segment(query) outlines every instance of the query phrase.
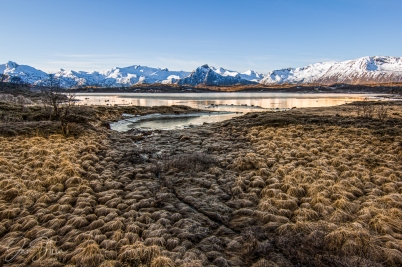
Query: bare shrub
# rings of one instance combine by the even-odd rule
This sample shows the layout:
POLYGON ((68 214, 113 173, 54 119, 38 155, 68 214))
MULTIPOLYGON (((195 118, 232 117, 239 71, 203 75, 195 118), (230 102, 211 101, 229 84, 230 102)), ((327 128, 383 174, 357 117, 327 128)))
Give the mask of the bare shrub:
POLYGON ((375 114, 379 119, 383 121, 384 120, 388 117, 389 108, 384 104, 379 105, 375 105, 371 102, 370 102, 368 98, 365 98, 364 100, 355 104, 355 110, 358 117, 369 118, 373 118, 375 114))
POLYGON ((384 121, 386 119, 387 119, 389 111, 389 106, 388 108, 385 104, 381 104, 376 107, 376 114, 379 120, 384 121))
POLYGON ((367 98, 365 98, 363 102, 362 102, 357 105, 356 106, 357 116, 360 116, 366 118, 372 118, 374 113, 375 108, 374 106, 369 104, 367 98))

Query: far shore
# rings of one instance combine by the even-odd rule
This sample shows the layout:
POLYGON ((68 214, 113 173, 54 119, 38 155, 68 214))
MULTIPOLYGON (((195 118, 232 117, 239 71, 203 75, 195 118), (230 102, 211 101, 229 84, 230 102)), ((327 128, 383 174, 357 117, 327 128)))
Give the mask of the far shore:
POLYGON ((217 92, 222 93, 226 92, 229 93, 233 92, 256 93, 264 92, 267 93, 344 93, 369 93, 392 94, 400 94, 402 91, 402 84, 386 84, 364 85, 351 85, 347 84, 325 85, 274 85, 270 86, 266 85, 244 85, 222 86, 184 86, 164 84, 142 84, 128 87, 111 87, 107 88, 91 87, 72 89, 71 90, 77 93, 215 93, 217 92))

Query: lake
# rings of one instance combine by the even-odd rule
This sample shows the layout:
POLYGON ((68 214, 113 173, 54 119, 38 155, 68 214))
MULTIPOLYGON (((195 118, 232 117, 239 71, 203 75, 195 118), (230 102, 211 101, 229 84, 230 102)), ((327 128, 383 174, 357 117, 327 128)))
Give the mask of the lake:
POLYGON ((112 129, 122 131, 126 131, 133 127, 140 128, 165 129, 172 129, 208 123, 216 122, 232 118, 249 112, 278 111, 286 110, 294 107, 298 108, 334 106, 356 101, 360 101, 366 98, 373 99, 381 99, 374 94, 304 94, 282 93, 266 93, 268 92, 254 93, 234 92, 232 93, 120 93, 81 93, 76 96, 81 105, 124 105, 147 106, 159 106, 184 105, 200 109, 211 111, 218 111, 222 114, 210 113, 212 114, 197 114, 192 117, 171 116, 167 118, 163 117, 150 120, 139 120, 137 117, 134 121, 126 120, 112 124, 112 129))

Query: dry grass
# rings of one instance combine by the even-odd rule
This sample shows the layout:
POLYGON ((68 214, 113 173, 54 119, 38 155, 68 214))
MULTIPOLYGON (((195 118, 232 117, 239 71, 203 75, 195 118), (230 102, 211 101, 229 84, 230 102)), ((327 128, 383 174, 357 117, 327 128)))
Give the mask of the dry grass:
POLYGON ((173 261, 170 258, 162 256, 156 257, 158 258, 153 259, 150 265, 150 267, 174 267, 175 265, 173 261))
POLYGON ((138 143, 133 142, 129 134, 113 133, 66 138, 62 136, 0 138, 0 260, 40 237, 26 256, 19 255, 13 262, 2 265, 96 266, 355 266, 400 266, 402 261, 402 190, 401 147, 402 139, 395 128, 380 132, 377 128, 350 126, 346 127, 294 122, 286 124, 278 121, 253 127, 243 126, 254 121, 252 113, 239 120, 240 127, 230 122, 228 127, 204 126, 186 131, 187 140, 182 140, 183 132, 160 133, 138 143), (129 158, 130 151, 143 160, 129 158))
MULTIPOLYGON (((276 233, 280 245, 289 257, 304 263, 323 264, 323 258, 332 257, 343 264, 351 264, 355 261, 352 256, 380 264, 385 263, 390 266, 399 265, 402 253, 401 246, 402 238, 401 215, 402 201, 401 188, 402 174, 400 166, 400 149, 395 147, 402 139, 399 135, 385 141, 371 131, 364 128, 343 128, 335 126, 313 126, 307 130, 302 126, 292 126, 282 127, 256 127, 247 130, 249 139, 253 146, 255 152, 244 154, 235 159, 231 167, 239 172, 240 177, 251 177, 255 172, 264 168, 264 176, 247 181, 238 179, 231 189, 240 200, 245 193, 254 191, 256 187, 261 188, 257 210, 249 209, 247 213, 235 211, 236 216, 245 216, 258 218, 258 222, 263 223, 266 231, 276 233), (317 252, 322 260, 313 257, 317 252), (394 239, 386 242, 386 236, 394 239), (299 249, 291 246, 304 247, 299 249)), ((261 259, 252 266, 276 266, 275 264, 261 259)))
POLYGON ((121 262, 134 263, 150 264, 150 263, 161 255, 161 249, 157 246, 146 246, 141 242, 137 242, 132 245, 128 245, 124 246, 120 249, 119 259, 121 262))
MULTIPOLYGON (((0 243, 7 242, 12 243, 22 237, 26 238, 25 245, 19 241, 15 246, 32 246, 25 259, 16 258, 14 263, 23 262, 36 267, 40 262, 48 263, 52 266, 58 266, 70 262, 78 266, 97 266, 104 261, 106 255, 95 241, 87 242, 102 235, 92 235, 81 231, 87 227, 94 230, 104 226, 104 222, 95 215, 93 208, 97 205, 97 201, 87 180, 79 159, 84 151, 89 151, 100 144, 89 140, 100 140, 96 136, 87 136, 76 139, 56 135, 52 135, 46 138, 20 136, 12 138, 0 137, 0 163, 1 203, 6 205, 1 209, 0 243), (4 234, 10 238, 13 233, 17 234, 14 239, 4 239, 4 234), (11 219, 14 223, 4 224, 11 219)), ((119 223, 112 223, 109 228, 116 229, 119 223)), ((4 251, 2 259, 10 252, 4 251)))
POLYGON ((88 244, 84 243, 84 244, 80 246, 76 249, 74 253, 75 255, 72 257, 71 262, 77 266, 87 266, 92 267, 98 266, 103 262, 105 258, 101 250, 97 244, 96 243, 92 243, 88 244))

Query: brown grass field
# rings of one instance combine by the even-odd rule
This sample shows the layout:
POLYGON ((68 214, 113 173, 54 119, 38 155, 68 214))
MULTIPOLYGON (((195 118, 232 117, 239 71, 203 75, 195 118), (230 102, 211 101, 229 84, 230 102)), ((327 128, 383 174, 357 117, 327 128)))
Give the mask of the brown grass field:
POLYGON ((184 130, 156 132, 140 141, 131 133, 119 133, 97 126, 100 119, 113 117, 115 111, 96 113, 95 120, 74 126, 80 133, 67 137, 57 134, 57 128, 48 131, 32 132, 17 130, 22 124, 6 122, 13 134, 0 130, 0 266, 187 266, 243 266, 264 267, 307 266, 402 266, 402 102, 393 102, 386 105, 388 116, 380 117, 380 103, 364 103, 377 108, 370 117, 363 117, 356 104, 329 108, 296 109, 280 113, 252 113, 227 121, 184 130))

